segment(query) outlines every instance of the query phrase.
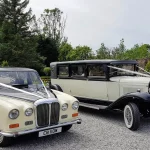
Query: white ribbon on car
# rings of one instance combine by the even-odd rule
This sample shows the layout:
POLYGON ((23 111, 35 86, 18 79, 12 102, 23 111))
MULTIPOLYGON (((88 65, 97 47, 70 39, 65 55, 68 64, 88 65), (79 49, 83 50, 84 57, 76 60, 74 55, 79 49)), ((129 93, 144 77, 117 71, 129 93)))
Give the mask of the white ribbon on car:
POLYGON ((21 92, 27 94, 38 97, 43 99, 44 97, 31 93, 17 88, 11 86, 3 83, 0 83, 0 85, 5 87, 8 88, 21 92))
POLYGON ((148 77, 150 77, 150 75, 145 74, 134 71, 123 69, 117 67, 111 66, 107 66, 110 68, 116 69, 122 71, 131 73, 143 76, 148 77))

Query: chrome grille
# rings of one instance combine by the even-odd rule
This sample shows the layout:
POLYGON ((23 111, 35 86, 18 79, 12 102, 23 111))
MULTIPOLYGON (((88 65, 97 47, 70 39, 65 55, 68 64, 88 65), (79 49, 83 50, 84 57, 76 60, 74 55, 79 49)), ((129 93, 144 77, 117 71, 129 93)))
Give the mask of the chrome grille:
POLYGON ((37 106, 37 125, 40 126, 48 126, 49 124, 49 114, 50 116, 49 109, 49 104, 41 104, 37 106))
POLYGON ((37 116, 37 126, 40 127, 48 126, 57 125, 59 121, 59 118, 60 106, 58 102, 54 102, 50 104, 41 104, 36 106, 37 116))
POLYGON ((55 102, 56 103, 52 103, 51 106, 51 112, 50 125, 57 125, 59 121, 59 115, 60 107, 59 103, 55 102))

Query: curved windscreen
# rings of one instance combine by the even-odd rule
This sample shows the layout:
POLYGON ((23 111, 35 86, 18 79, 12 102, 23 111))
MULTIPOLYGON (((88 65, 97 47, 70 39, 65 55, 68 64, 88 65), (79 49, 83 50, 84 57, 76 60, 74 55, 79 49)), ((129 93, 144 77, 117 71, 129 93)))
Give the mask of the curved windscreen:
MULTIPOLYGON (((6 84, 14 87, 17 88, 24 90, 28 92, 31 92, 39 95, 43 97, 47 97, 47 94, 45 90, 44 86, 41 81, 39 76, 36 72, 32 71, 0 71, 0 83, 6 84)), ((0 92, 2 93, 6 92, 4 93, 21 93, 21 92, 13 90, 13 89, 2 86, 0 86, 0 92)))

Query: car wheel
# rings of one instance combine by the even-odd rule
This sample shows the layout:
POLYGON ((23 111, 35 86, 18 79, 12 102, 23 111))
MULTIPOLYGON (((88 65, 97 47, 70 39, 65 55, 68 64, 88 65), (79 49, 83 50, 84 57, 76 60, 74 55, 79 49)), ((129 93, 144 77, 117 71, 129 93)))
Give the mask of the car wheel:
POLYGON ((139 109, 135 103, 130 103, 126 105, 124 109, 124 121, 127 128, 134 131, 138 129, 140 125, 140 114, 139 109))
POLYGON ((0 147, 6 147, 10 145, 12 141, 12 138, 3 136, 4 135, 0 134, 0 147))
POLYGON ((63 126, 62 128, 62 132, 66 132, 73 126, 71 125, 66 125, 68 126, 63 126))

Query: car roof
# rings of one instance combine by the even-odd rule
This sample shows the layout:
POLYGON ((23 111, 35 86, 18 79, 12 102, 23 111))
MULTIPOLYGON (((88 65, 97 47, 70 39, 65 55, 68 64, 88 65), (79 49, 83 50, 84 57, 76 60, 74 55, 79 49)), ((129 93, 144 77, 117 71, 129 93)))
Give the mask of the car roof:
POLYGON ((94 60, 84 60, 70 61, 55 62, 50 63, 51 65, 62 64, 71 64, 86 63, 90 63, 88 64, 97 63, 112 64, 120 64, 118 63, 122 64, 120 63, 124 64, 122 63, 129 64, 137 64, 139 63, 135 60, 121 60, 107 59, 96 59, 94 60))
POLYGON ((33 69, 28 68, 16 67, 0 67, 0 71, 15 71, 13 72, 20 71, 36 71, 33 69))

